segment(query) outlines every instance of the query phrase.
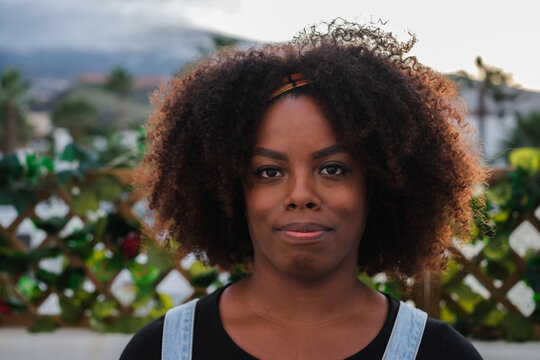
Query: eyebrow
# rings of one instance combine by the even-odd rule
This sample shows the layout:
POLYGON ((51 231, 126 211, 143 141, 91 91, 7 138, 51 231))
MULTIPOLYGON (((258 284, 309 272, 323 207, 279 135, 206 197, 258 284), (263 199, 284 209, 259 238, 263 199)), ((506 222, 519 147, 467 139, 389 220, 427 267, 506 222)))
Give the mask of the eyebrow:
POLYGON ((339 153, 347 153, 346 149, 343 146, 339 145, 334 145, 322 149, 315 152, 312 156, 313 160, 318 159, 331 155, 333 155, 339 153))
MULTIPOLYGON (((253 156, 257 155, 277 160, 284 161, 288 161, 289 157, 284 153, 277 151, 265 148, 260 147, 253 150, 253 156)), ((327 147, 317 151, 312 154, 312 158, 315 160, 328 156, 339 153, 348 153, 343 146, 337 145, 333 145, 328 147, 327 147)))
POLYGON ((253 156, 257 155, 273 159, 282 161, 286 161, 289 159, 287 155, 281 152, 264 148, 258 147, 260 148, 256 148, 253 152, 253 156))

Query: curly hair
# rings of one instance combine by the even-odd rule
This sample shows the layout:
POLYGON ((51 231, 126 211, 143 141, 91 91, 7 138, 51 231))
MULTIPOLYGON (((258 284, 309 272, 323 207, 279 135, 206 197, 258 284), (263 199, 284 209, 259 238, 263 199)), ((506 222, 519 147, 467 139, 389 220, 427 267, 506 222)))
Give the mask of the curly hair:
POLYGON ((154 96, 156 107, 147 129, 148 150, 138 170, 138 183, 147 193, 150 207, 156 214, 155 232, 170 238, 170 244, 179 244, 182 254, 190 252, 205 256, 211 264, 226 268, 238 263, 249 264, 254 253, 247 227, 243 188, 243 173, 250 157, 257 125, 271 102, 269 97, 286 74, 301 73, 312 83, 280 96, 309 96, 319 104, 339 139, 365 166, 370 211, 358 255, 359 270, 372 274, 383 271, 401 277, 413 277, 425 269, 438 270, 452 236, 467 237, 473 215, 470 205, 474 187, 486 181, 487 171, 469 135, 472 131, 465 119, 465 106, 457 94, 456 84, 407 55, 416 41, 413 34, 408 42, 400 42, 392 35, 373 25, 362 26, 339 19, 323 25, 323 30, 314 26, 303 31, 289 43, 268 45, 247 50, 224 49, 203 59, 182 75, 174 78, 154 96))

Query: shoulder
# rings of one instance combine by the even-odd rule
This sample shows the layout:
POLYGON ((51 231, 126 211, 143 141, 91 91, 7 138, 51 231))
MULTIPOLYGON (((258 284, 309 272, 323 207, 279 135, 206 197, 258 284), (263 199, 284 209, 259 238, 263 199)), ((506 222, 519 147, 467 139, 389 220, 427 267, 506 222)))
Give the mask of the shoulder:
MULTIPOLYGON (((152 359, 161 360, 162 341, 165 315, 146 325, 133 336, 122 353, 120 360, 152 359)), ((225 287, 216 290, 211 294, 204 297, 197 302, 195 315, 197 319, 195 332, 201 324, 206 324, 211 314, 213 315, 213 310, 217 311, 217 303, 220 295, 223 291, 225 287)))
POLYGON ((448 324, 440 320, 428 318, 422 339, 418 354, 418 359, 430 359, 434 358, 441 359, 456 359, 471 360, 482 359, 479 353, 467 339, 448 324))
POLYGON ((120 356, 120 360, 145 359, 154 359, 158 360, 161 359, 161 346, 164 321, 164 315, 148 324, 136 333, 131 339, 120 356))

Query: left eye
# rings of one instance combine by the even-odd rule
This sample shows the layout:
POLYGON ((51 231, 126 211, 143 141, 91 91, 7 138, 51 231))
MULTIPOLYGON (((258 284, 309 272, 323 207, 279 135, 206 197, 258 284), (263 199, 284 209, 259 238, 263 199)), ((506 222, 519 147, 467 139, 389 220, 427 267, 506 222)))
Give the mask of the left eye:
POLYGON ((339 175, 343 173, 344 171, 345 170, 341 167, 337 165, 326 165, 328 166, 324 166, 320 171, 321 174, 326 175, 339 175))

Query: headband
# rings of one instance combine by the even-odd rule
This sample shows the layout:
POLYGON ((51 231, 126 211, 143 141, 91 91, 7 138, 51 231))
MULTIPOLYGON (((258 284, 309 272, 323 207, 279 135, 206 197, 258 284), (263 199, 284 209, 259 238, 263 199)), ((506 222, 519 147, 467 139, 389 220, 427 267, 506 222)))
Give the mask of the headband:
POLYGON ((289 74, 283 78, 280 85, 272 94, 269 98, 269 100, 272 100, 284 93, 295 88, 310 84, 313 82, 308 80, 304 77, 304 74, 300 73, 295 73, 293 74, 289 74))

